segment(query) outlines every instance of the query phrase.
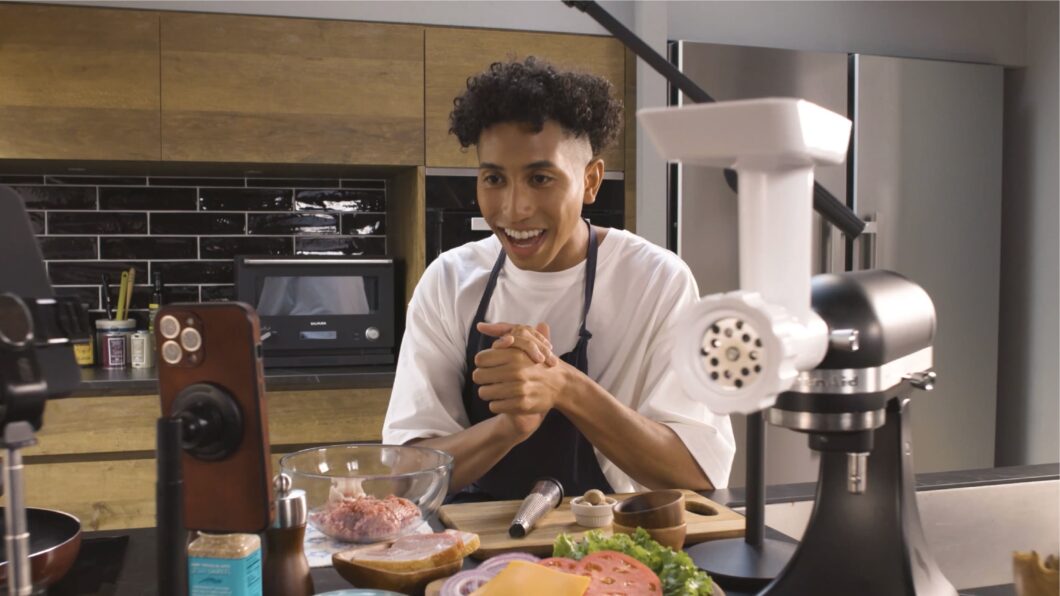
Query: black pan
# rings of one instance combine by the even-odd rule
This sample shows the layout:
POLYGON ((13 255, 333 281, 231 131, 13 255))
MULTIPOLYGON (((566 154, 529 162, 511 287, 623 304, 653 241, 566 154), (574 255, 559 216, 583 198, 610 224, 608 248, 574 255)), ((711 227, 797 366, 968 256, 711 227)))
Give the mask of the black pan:
MULTIPOLYGON (((69 571, 75 560, 79 551, 81 542, 81 523, 76 517, 60 511, 36 508, 26 508, 27 522, 30 534, 31 568, 31 576, 34 587, 47 587, 59 580, 69 571)), ((0 584, 6 584, 7 576, 7 552, 3 539, 5 528, 4 508, 0 506, 0 584)))

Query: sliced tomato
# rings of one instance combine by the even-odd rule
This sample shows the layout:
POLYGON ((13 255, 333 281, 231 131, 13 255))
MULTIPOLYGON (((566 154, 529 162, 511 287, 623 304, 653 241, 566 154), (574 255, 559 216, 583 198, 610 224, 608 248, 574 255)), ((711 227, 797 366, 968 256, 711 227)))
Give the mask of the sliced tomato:
POLYGON ((658 596, 662 594, 661 582, 654 572, 642 563, 630 556, 614 551, 599 551, 586 556, 578 562, 579 568, 576 573, 590 577, 591 582, 584 596, 658 596))
POLYGON ((579 565, 580 565, 579 561, 563 557, 551 557, 539 561, 539 564, 569 573, 578 574, 579 565))

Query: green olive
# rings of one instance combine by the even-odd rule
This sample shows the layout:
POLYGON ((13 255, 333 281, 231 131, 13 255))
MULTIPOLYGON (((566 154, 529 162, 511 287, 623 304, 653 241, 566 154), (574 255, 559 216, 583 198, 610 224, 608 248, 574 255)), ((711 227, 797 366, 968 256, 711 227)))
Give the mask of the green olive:
POLYGON ((605 502, 605 496, 603 492, 597 489, 591 489, 584 494, 583 499, 586 502, 592 505, 597 505, 601 504, 605 502))

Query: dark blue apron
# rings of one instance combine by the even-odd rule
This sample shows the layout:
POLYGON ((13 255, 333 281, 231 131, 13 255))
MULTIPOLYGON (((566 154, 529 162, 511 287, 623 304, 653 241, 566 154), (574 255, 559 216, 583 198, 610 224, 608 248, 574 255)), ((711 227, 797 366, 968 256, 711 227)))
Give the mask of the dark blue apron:
MULTIPOLYGON (((529 493, 537 479, 547 476, 560 480, 566 495, 579 495, 590 489, 599 489, 607 493, 613 492, 599 465, 592 445, 567 417, 554 408, 546 416, 541 425, 528 439, 512 448, 494 467, 478 480, 450 499, 455 502, 522 499, 529 493)), ((466 377, 463 390, 463 403, 471 424, 476 424, 493 416, 487 401, 478 397, 478 386, 470 378, 475 368, 474 359, 479 351, 489 348, 495 339, 481 334, 476 325, 483 321, 506 257, 502 250, 493 268, 468 334, 466 354, 466 377)), ((588 374, 588 347, 591 334, 585 327, 594 289, 597 255, 597 239, 594 229, 587 222, 589 237, 585 276, 585 294, 578 342, 573 350, 559 358, 584 373, 588 374)))

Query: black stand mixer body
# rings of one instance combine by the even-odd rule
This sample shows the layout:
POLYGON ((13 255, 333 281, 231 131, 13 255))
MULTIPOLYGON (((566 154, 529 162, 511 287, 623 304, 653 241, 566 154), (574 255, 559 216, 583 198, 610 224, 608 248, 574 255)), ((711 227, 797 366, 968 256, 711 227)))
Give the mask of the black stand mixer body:
POLYGON ((925 542, 916 501, 910 414, 913 388, 930 389, 935 375, 920 368, 929 357, 935 330, 935 314, 929 298, 919 286, 886 270, 816 276, 813 288, 813 308, 832 329, 854 330, 858 339, 853 346, 831 347, 818 369, 801 374, 792 391, 781 394, 769 415, 770 422, 809 434, 809 446, 822 454, 815 505, 802 540, 787 567, 761 594, 770 595, 830 594, 868 596, 956 596, 957 592, 939 569, 925 542))

